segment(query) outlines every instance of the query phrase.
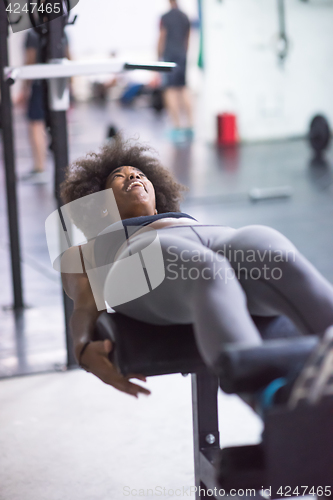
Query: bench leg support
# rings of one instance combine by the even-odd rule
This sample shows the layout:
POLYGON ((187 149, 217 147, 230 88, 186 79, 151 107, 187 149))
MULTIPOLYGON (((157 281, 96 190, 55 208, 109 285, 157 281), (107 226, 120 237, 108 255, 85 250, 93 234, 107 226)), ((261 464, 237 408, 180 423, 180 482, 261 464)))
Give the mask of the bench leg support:
MULTIPOLYGON (((218 409, 217 404, 218 379, 210 371, 206 370, 196 374, 192 374, 192 403, 193 419, 194 453, 196 497, 197 500, 206 496, 203 491, 218 489, 215 479, 216 471, 214 465, 218 459, 219 451, 218 409)), ((214 497, 210 496, 210 498, 222 498, 218 494, 214 497)))

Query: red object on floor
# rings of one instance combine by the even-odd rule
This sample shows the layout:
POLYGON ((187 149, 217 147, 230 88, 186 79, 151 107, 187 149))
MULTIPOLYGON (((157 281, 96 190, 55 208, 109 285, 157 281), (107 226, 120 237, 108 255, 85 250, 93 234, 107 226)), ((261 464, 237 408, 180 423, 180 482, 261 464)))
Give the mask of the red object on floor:
POLYGON ((218 145, 235 145, 238 141, 237 124, 236 115, 228 113, 223 113, 217 116, 218 138, 218 145))

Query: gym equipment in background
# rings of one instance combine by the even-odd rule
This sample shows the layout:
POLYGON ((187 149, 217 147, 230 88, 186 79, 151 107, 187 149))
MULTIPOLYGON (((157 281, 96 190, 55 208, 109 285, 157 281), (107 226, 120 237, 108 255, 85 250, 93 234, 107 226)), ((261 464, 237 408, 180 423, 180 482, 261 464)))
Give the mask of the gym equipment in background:
POLYGON ((222 113, 217 116, 217 141, 218 145, 223 146, 234 146, 237 144, 238 140, 237 122, 237 118, 235 114, 227 113, 222 113))
POLYGON ((289 40, 286 31, 286 23, 285 4, 285 0, 278 0, 278 10, 279 28, 279 32, 277 40, 276 48, 278 59, 282 66, 288 54, 289 50, 289 40))
POLYGON ((291 186, 285 185, 287 186, 282 186, 262 188, 252 188, 249 192, 249 196, 250 200, 254 202, 258 201, 274 199, 288 199, 293 195, 294 191, 291 186))
POLYGON ((318 114, 313 117, 310 123, 310 127, 309 131, 308 138, 310 145, 314 152, 316 157, 321 157, 324 151, 328 148, 331 138, 330 126, 327 119, 324 115, 318 114))
POLYGON ((113 139, 117 134, 118 132, 118 130, 116 126, 117 125, 111 124, 107 126, 107 132, 106 136, 107 140, 113 139))
POLYGON ((158 113, 160 113, 164 108, 163 90, 159 87, 157 87, 152 90, 151 97, 151 105, 154 110, 158 113))

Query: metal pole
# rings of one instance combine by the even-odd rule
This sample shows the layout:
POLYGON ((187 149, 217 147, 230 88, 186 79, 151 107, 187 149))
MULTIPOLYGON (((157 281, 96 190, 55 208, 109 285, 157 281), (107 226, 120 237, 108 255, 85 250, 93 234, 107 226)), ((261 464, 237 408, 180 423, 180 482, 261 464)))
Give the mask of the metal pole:
MULTIPOLYGON (((56 111, 49 109, 50 128, 50 132, 52 139, 52 150, 54 158, 55 171, 54 186, 55 196, 57 200, 58 208, 62 205, 59 194, 60 190, 60 185, 64 179, 65 174, 65 170, 69 162, 67 123, 66 111, 56 111)), ((64 35, 64 26, 65 22, 63 17, 58 17, 48 23, 47 59, 61 58, 65 56, 64 51, 64 45, 62 42, 64 35)), ((65 320, 66 346, 67 348, 67 366, 70 367, 77 365, 74 355, 72 340, 70 333, 69 321, 73 310, 73 301, 63 291, 63 296, 65 320)))
POLYGON ((218 405, 217 404, 218 380, 208 369, 199 373, 192 373, 192 402, 193 428, 194 458, 195 472, 196 500, 200 500, 200 488, 207 492, 207 487, 202 476, 201 463, 201 454, 206 450, 219 449, 218 405))
POLYGON ((20 248, 18 218, 16 184, 14 147, 13 130, 11 101, 9 84, 4 79, 3 69, 8 65, 8 46, 7 42, 8 32, 8 21, 5 9, 5 3, 0 0, 0 68, 1 96, 0 111, 3 145, 3 153, 5 168, 7 204, 11 257, 12 277, 14 301, 13 307, 16 311, 24 307, 23 300, 21 270, 20 248))

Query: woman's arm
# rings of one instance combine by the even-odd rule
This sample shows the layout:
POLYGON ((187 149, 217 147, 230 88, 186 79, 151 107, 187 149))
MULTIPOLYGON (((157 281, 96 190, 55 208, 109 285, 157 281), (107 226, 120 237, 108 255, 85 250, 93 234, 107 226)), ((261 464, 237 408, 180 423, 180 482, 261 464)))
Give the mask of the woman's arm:
POLYGON ((121 391, 137 397, 139 393, 150 394, 150 391, 140 386, 129 381, 133 377, 143 381, 147 381, 144 376, 137 374, 131 374, 125 377, 121 375, 110 361, 108 356, 112 349, 112 343, 110 340, 98 341, 92 341, 94 334, 95 323, 101 311, 97 310, 89 282, 88 277, 86 273, 62 273, 63 286, 66 293, 74 302, 74 310, 70 320, 70 327, 73 340, 75 356, 81 366, 99 378, 105 383, 111 385, 121 391), (81 356, 81 351, 87 342, 91 342, 84 350, 81 356))
POLYGON ((66 293, 74 302, 74 310, 70 320, 70 325, 73 342, 75 356, 78 362, 80 361, 80 354, 83 347, 88 341, 92 341, 94 332, 94 327, 97 319, 101 311, 97 310, 92 292, 90 286, 88 278, 86 273, 78 274, 63 273, 62 278, 63 286, 66 293))

